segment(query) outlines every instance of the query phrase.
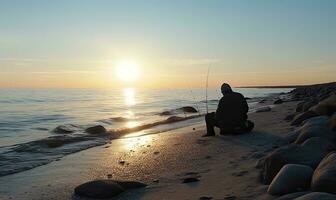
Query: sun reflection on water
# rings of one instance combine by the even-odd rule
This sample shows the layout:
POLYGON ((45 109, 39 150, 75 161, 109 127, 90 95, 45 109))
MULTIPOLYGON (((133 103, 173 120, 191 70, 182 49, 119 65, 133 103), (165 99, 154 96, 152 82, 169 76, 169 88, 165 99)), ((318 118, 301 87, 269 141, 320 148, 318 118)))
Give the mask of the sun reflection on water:
POLYGON ((128 121, 125 126, 128 128, 133 128, 139 126, 140 123, 136 121, 128 121))
POLYGON ((134 88, 124 88, 123 91, 124 99, 125 103, 127 106, 131 106, 136 105, 135 95, 135 91, 134 88))

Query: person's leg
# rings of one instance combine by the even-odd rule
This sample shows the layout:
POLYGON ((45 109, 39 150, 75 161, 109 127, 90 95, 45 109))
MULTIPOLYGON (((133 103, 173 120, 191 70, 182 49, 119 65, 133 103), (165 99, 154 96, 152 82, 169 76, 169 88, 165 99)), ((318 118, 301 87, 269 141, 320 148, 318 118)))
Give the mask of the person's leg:
POLYGON ((205 115, 206 126, 207 130, 207 134, 203 136, 215 136, 215 134, 214 127, 216 123, 215 122, 215 113, 213 112, 214 113, 209 113, 205 115))
POLYGON ((226 124, 221 124, 220 127, 220 134, 222 135, 226 135, 233 134, 234 132, 234 127, 232 125, 226 124))

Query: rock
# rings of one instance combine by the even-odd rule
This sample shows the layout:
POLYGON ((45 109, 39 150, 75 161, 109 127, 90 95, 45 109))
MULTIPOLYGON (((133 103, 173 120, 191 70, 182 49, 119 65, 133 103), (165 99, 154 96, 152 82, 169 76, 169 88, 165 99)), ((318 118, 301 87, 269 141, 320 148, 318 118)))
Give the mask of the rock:
POLYGON ((282 104, 283 102, 283 100, 282 99, 278 99, 274 101, 273 104, 282 104))
POLYGON ((82 196, 91 198, 104 199, 113 197, 119 194, 124 191, 125 191, 119 184, 113 181, 109 180, 98 180, 94 181, 91 181, 83 184, 75 188, 75 194, 79 196, 82 196))
POLYGON ((235 200, 238 198, 236 196, 230 195, 225 197, 224 196, 224 200, 235 200))
POLYGON ((173 114, 169 111, 164 111, 159 114, 165 116, 167 115, 171 115, 173 114))
POLYGON ((296 108, 296 112, 302 112, 303 110, 303 105, 307 102, 301 102, 297 104, 296 108))
POLYGON ((289 121, 293 120, 296 114, 294 113, 287 115, 284 119, 284 120, 289 121))
POLYGON ((271 111, 271 107, 267 106, 263 107, 261 107, 256 109, 256 111, 257 113, 262 112, 267 112, 271 111))
POLYGON ((58 126, 54 129, 53 130, 52 132, 60 134, 67 134, 75 132, 77 129, 78 131, 78 127, 74 125, 70 124, 66 125, 62 125, 58 126))
POLYGON ((314 125, 308 125, 300 129, 300 133, 295 142, 296 144, 300 144, 304 142, 308 139, 314 137, 319 137, 323 138, 331 140, 329 141, 334 141, 336 137, 336 133, 333 132, 330 128, 326 126, 314 125))
POLYGON ((329 154, 320 162, 313 175, 312 182, 311 186, 313 191, 324 192, 332 193, 336 194, 336 153, 334 152, 329 154))
POLYGON ((101 125, 95 125, 97 126, 90 127, 86 129, 85 128, 85 132, 89 133, 90 134, 105 134, 107 130, 101 125))
POLYGON ((199 179, 195 177, 188 177, 183 179, 182 183, 186 183, 197 182, 199 181, 199 179))
POLYGON ((182 110, 184 112, 193 113, 197 113, 198 112, 197 109, 193 108, 195 107, 190 106, 186 106, 181 108, 178 110, 182 110))
POLYGON ((292 125, 298 125, 302 123, 304 121, 310 118, 315 117, 318 115, 313 111, 306 111, 306 112, 296 115, 293 120, 291 124, 292 125))
POLYGON ((302 111, 306 112, 307 111, 312 107, 316 105, 318 102, 314 100, 313 100, 306 102, 303 104, 302 111))
POLYGON ((300 134, 300 131, 291 131, 293 132, 289 132, 286 136, 283 137, 287 144, 289 144, 295 142, 300 134))
POLYGON ((336 131, 336 114, 332 114, 334 115, 330 118, 330 123, 329 121, 330 125, 330 128, 334 131, 336 131))
POLYGON ((209 200, 214 199, 212 197, 204 196, 203 196, 198 199, 200 200, 209 200))
POLYGON ((330 151, 334 150, 333 145, 325 139, 317 138, 311 138, 301 145, 296 144, 292 144, 278 148, 271 153, 265 157, 261 173, 261 178, 264 184, 269 184, 284 165, 289 164, 300 164, 309 166, 315 169, 319 163, 330 151))
POLYGON ((258 102, 260 103, 265 103, 266 101, 266 99, 263 99, 258 102))
POLYGON ((310 192, 297 192, 293 193, 287 194, 275 199, 276 200, 292 200, 298 197, 308 194, 310 192))
POLYGON ((146 185, 142 183, 136 182, 127 182, 129 181, 123 182, 119 181, 107 180, 94 180, 96 181, 91 181, 83 184, 76 187, 74 191, 76 195, 86 197, 98 199, 105 199, 114 197, 128 189, 132 189, 136 188, 145 187, 146 185))
POLYGON ((318 114, 319 115, 329 115, 329 116, 333 114, 336 110, 336 96, 334 93, 327 98, 320 102, 316 105, 310 108, 310 110, 318 114))
POLYGON ((295 200, 336 200, 336 195, 326 193, 318 192, 312 192, 314 193, 310 193, 299 197, 294 199, 295 200))
POLYGON ((302 128, 315 125, 324 126, 328 126, 329 118, 330 117, 324 116, 316 116, 318 117, 314 117, 309 119, 305 121, 302 128))
POLYGON ((329 140, 325 138, 317 137, 313 137, 308 139, 303 143, 300 145, 305 148, 309 148, 317 150, 325 151, 330 152, 334 150, 335 150, 335 145, 329 140))
POLYGON ((279 195, 286 194, 299 191, 304 191, 308 189, 309 189, 310 185, 311 178, 313 174, 313 170, 311 167, 303 165, 293 164, 288 164, 284 165, 276 176, 271 183, 268 189, 268 193, 272 195, 279 195))
POLYGON ((185 118, 177 116, 170 116, 172 117, 168 117, 166 120, 166 121, 171 123, 172 122, 176 122, 181 121, 185 118))

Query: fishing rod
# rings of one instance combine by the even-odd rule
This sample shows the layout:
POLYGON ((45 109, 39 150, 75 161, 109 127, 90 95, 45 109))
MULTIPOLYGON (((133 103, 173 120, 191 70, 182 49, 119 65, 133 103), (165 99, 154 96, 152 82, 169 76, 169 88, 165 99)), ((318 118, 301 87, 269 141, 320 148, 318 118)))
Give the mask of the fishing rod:
POLYGON ((206 94, 205 98, 206 108, 206 112, 208 115, 208 81, 210 69, 210 65, 208 68, 206 82, 206 93, 205 96, 206 94))
POLYGON ((196 105, 197 111, 199 116, 201 116, 200 110, 197 102, 194 95, 193 96, 193 92, 191 88, 190 91, 190 92, 193 99, 196 105))

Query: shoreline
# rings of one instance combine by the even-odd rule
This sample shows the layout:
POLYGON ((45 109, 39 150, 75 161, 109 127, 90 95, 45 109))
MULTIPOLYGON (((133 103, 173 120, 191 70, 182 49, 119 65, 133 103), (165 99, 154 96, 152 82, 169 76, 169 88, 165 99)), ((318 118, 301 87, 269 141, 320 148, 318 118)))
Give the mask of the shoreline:
MULTIPOLYGON (((205 117, 203 113, 196 114, 192 112, 187 115, 185 113, 183 117, 177 115, 176 111, 182 112, 182 108, 195 109, 194 107, 187 106, 168 111, 170 115, 165 114, 161 116, 166 116, 166 120, 157 121, 145 124, 141 124, 132 128, 125 128, 114 130, 107 130, 106 133, 100 134, 78 134, 75 132, 67 132, 70 131, 78 131, 80 127, 73 125, 65 126, 61 125, 55 128, 58 132, 55 134, 46 138, 29 142, 6 147, 3 148, 11 148, 5 153, 4 158, 9 154, 8 160, 4 160, 3 165, 3 169, 0 173, 0 177, 21 172, 45 165, 58 160, 65 156, 98 146, 104 145, 115 139, 126 136, 127 134, 139 136, 142 135, 156 134, 173 130, 184 127, 189 126, 202 120, 201 117, 205 117), (27 155, 30 153, 38 153, 38 152, 42 153, 34 157, 27 155), (9 159, 13 157, 17 161, 13 162, 9 159), (21 162, 23 164, 17 164, 17 162, 21 162)), ((272 93, 265 97, 256 97, 248 100, 255 106, 250 110, 250 113, 256 112, 257 108, 266 107, 272 107, 274 99, 278 98, 280 94, 272 93), (257 102, 262 99, 264 103, 259 103, 257 102)), ((125 120, 123 118, 117 120, 125 120)))
MULTIPOLYGON (((254 164, 259 156, 270 150, 281 141, 281 134, 290 131, 289 123, 282 120, 291 108, 293 111, 295 102, 289 102, 273 107, 271 112, 253 113, 249 114, 249 118, 256 122, 254 133, 235 136, 219 136, 212 138, 200 138, 205 131, 203 122, 186 127, 173 130, 167 132, 130 138, 124 138, 113 140, 106 144, 68 155, 57 161, 27 171, 0 177, 0 197, 5 199, 11 197, 15 199, 71 199, 74 187, 84 182, 100 178, 106 178, 109 174, 113 179, 126 180, 138 180, 150 185, 145 189, 141 189, 120 195, 118 199, 136 198, 140 196, 145 199, 154 199, 173 190, 182 187, 175 195, 187 199, 198 199, 202 192, 209 190, 208 195, 219 198, 223 191, 219 186, 214 185, 217 181, 213 180, 217 173, 234 181, 247 178, 247 185, 262 186, 257 180, 258 174, 254 164), (199 186, 191 186, 179 183, 185 172, 196 172, 201 176, 199 186), (228 168, 223 172, 217 172, 219 168, 228 168), (229 162, 216 163, 220 160, 226 160, 229 162), (246 167, 248 172, 245 177, 244 172, 246 167), (210 185, 203 189, 203 184, 210 185), (234 160, 230 155, 236 155, 234 160), (184 192, 192 194, 185 196, 184 192), (252 141, 251 145, 246 141, 252 141), (224 153, 218 155, 218 152, 224 153)), ((231 188, 235 196, 239 188, 231 188)), ((244 188, 251 194, 251 189, 244 188)), ((221 178, 220 182, 226 182, 221 178)), ((259 195, 254 191, 254 195, 259 195)))

